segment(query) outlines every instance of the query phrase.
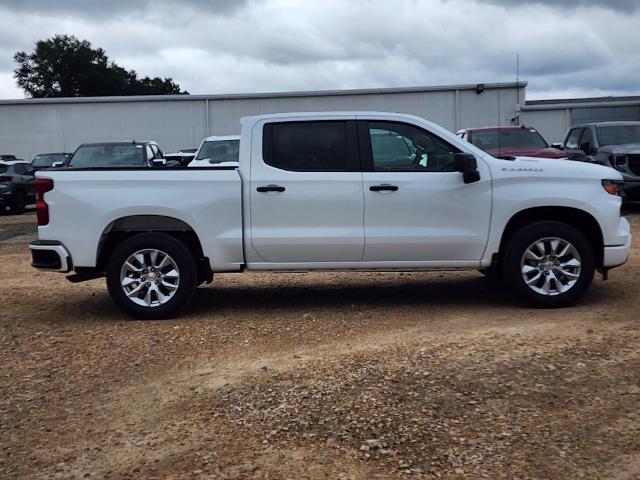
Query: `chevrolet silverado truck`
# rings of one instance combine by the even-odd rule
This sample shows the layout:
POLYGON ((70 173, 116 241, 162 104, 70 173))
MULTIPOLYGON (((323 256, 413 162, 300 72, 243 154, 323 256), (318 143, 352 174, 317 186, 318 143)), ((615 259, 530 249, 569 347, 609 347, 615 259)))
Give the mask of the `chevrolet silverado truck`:
POLYGON ((345 270, 390 271, 445 270, 482 270, 501 280, 532 306, 550 308, 572 304, 587 290, 595 274, 626 263, 632 241, 628 222, 620 216, 622 175, 609 167, 537 158, 497 159, 439 126, 417 117, 397 113, 338 112, 275 114, 242 118, 238 165, 164 169, 82 167, 37 172, 38 240, 30 244, 33 267, 72 273, 68 278, 73 282, 105 276, 110 297, 123 310, 135 318, 148 319, 172 317, 188 303, 198 285, 211 282, 216 272, 345 270))

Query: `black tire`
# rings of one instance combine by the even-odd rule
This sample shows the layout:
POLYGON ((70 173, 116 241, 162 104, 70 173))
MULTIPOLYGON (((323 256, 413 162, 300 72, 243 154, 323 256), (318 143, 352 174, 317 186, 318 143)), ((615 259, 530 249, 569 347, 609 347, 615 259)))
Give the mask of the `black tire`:
MULTIPOLYGON (((143 233, 130 238, 125 241, 116 248, 111 256, 107 265, 106 279, 109 294, 118 307, 128 314, 138 319, 148 320, 153 319, 163 319, 175 316, 189 301, 194 293, 197 281, 197 268, 195 259, 189 249, 181 242, 168 234, 160 233, 143 233), (136 296, 128 297, 121 283, 121 272, 126 262, 133 254, 145 250, 157 250, 169 256, 179 271, 177 288, 166 302, 155 306, 146 306, 135 303, 134 297, 140 301, 144 300, 136 296)), ((149 299, 153 300, 154 295, 156 302, 160 302, 159 295, 150 293, 149 299)), ((133 283, 134 286, 149 285, 147 282, 133 283)))
POLYGON ((16 214, 22 214, 25 210, 25 197, 24 192, 20 191, 16 191, 12 200, 10 206, 11 213, 16 214))
MULTIPOLYGON (((520 229, 512 236, 507 245, 504 253, 502 265, 503 277, 507 285, 514 289, 522 300, 532 306, 539 308, 554 308, 567 306, 573 304, 583 295, 590 285, 593 279, 595 271, 595 256, 591 245, 583 233, 571 226, 560 222, 550 221, 543 221, 531 224, 520 229), (523 270, 523 256, 530 246, 541 240, 551 238, 559 239, 572 245, 579 257, 580 268, 579 272, 573 267, 566 267, 568 271, 578 276, 575 282, 568 290, 561 292, 559 286, 563 282, 556 280, 556 273, 563 270, 556 270, 553 261, 547 259, 547 264, 542 265, 543 270, 539 270, 541 265, 536 259, 531 261, 537 270, 533 270, 527 274, 530 282, 540 273, 540 280, 533 283, 534 287, 530 287, 525 280, 523 270), (537 292, 534 288, 545 289, 539 285, 546 283, 543 274, 551 278, 553 295, 537 292), (552 271, 545 271, 548 267, 552 271)), ((570 254, 562 258, 549 256, 559 262, 563 262, 570 258, 570 254)), ((566 281, 570 280, 560 272, 558 278, 566 281)), ((546 240, 546 249, 551 252, 550 242, 546 240)))

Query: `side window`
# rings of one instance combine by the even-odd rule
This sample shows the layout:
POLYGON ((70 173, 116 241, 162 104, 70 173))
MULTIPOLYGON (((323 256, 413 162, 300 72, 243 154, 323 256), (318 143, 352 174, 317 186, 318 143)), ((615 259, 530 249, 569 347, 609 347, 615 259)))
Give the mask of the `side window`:
POLYGON ((22 164, 15 164, 14 166, 14 170, 16 174, 20 175, 24 175, 26 174, 26 170, 24 165, 22 164))
POLYGON ((159 149, 157 145, 151 144, 153 145, 150 145, 155 159, 162 158, 162 153, 159 149))
POLYGON ((263 146, 263 157, 266 164, 279 169, 294 171, 347 171, 347 127, 345 121, 316 121, 312 122, 295 122, 266 124, 264 129, 263 146))
POLYGON ((574 150, 578 149, 578 142, 581 134, 583 130, 582 128, 577 128, 572 130, 571 130, 565 142, 565 148, 568 149, 574 150))
POLYGON ((580 140, 580 148, 581 150, 585 143, 589 143, 589 144, 592 148, 594 145, 592 132, 591 128, 585 128, 582 136, 580 140))
POLYGON ((459 150, 438 136, 412 125, 392 122, 373 122, 369 123, 369 133, 372 153, 373 171, 414 171, 447 172, 454 171, 454 156, 459 150))
POLYGON ((35 169, 30 165, 23 165, 25 172, 26 175, 32 175, 35 173, 35 169))

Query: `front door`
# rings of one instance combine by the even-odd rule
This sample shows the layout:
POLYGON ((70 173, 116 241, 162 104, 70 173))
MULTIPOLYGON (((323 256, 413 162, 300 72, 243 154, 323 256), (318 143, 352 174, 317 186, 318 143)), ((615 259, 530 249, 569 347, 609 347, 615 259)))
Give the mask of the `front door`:
POLYGON ((252 151, 250 190, 250 228, 251 242, 247 257, 250 263, 276 264, 361 262, 364 245, 363 215, 364 209, 362 174, 359 169, 355 120, 318 121, 272 122, 264 126, 260 151, 252 151))
POLYGON ((477 159, 481 178, 477 183, 464 184, 461 172, 453 171, 453 157, 459 150, 436 134, 411 124, 382 121, 361 121, 358 125, 366 170, 363 174, 365 203, 365 250, 363 260, 367 262, 410 262, 414 266, 473 265, 482 258, 487 244, 491 217, 491 180, 488 168, 482 160, 477 159))

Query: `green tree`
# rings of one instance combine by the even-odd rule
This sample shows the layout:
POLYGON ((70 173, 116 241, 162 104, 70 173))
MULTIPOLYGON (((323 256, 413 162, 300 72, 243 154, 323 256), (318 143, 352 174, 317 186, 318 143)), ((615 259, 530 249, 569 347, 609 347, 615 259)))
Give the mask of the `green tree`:
POLYGON ((32 98, 57 97, 141 95, 187 94, 171 78, 145 77, 139 80, 135 71, 129 71, 111 62, 102 48, 93 49, 90 42, 66 35, 56 35, 50 39, 38 41, 34 53, 18 52, 13 56, 19 67, 14 72, 17 83, 32 98))

